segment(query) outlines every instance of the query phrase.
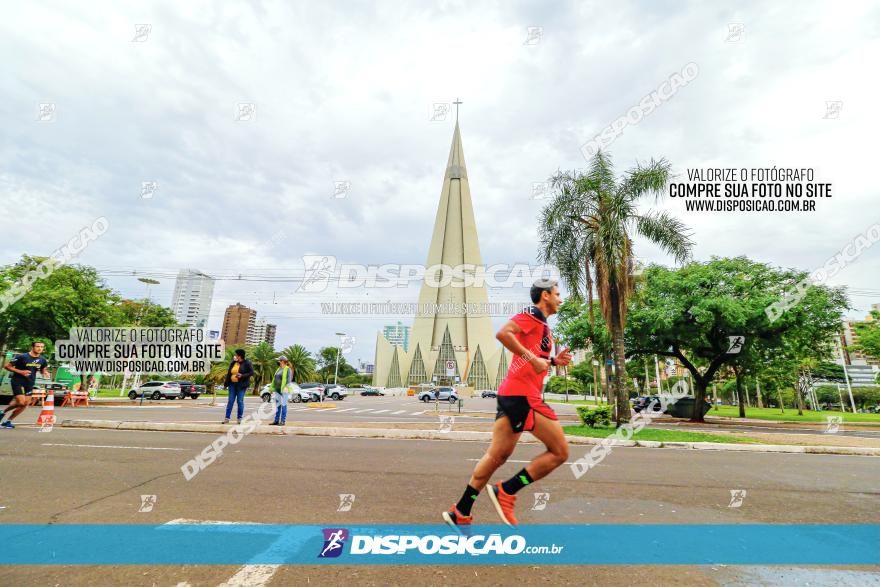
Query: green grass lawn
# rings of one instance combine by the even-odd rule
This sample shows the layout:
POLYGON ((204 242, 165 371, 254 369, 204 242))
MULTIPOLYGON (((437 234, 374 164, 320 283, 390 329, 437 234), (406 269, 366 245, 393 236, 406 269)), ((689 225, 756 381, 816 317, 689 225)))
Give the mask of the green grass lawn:
MULTIPOLYGON (((694 432, 647 428, 644 429, 633 435, 632 439, 639 440, 677 442, 704 442, 727 443, 758 443, 758 440, 740 436, 728 436, 694 432)), ((616 429, 611 427, 602 427, 590 428, 586 426, 563 426, 564 433, 572 435, 599 438, 603 438, 612 435, 616 429)))
MULTIPOLYGON (((827 411, 817 412, 809 410, 804 410, 804 416, 798 416, 796 408, 786 408, 784 414, 777 408, 766 408, 746 407, 746 418, 791 422, 824 423, 829 416, 842 416, 844 422, 875 422, 880 424, 880 414, 840 412, 836 411, 827 411)), ((708 411, 706 416, 712 416, 738 418, 739 414, 738 406, 719 406, 717 410, 713 408, 708 411)), ((572 400, 567 404, 576 405, 586 405, 590 407, 595 407, 594 401, 572 400)), ((555 400, 548 400, 547 403, 555 403, 564 404, 567 402, 555 400)))
MULTIPOLYGON (((746 407, 745 412, 747 418, 793 422, 826 422, 826 418, 830 416, 841 416, 845 422, 875 422, 880 424, 880 414, 855 413, 832 411, 817 412, 808 410, 804 410, 803 416, 799 416, 795 408, 786 408, 783 414, 779 408, 750 408, 746 407)), ((735 406, 720 406, 717 410, 713 408, 707 412, 706 416, 730 417, 735 418, 739 417, 739 408, 735 406)))
MULTIPOLYGON (((567 402, 564 400, 547 399, 546 402, 549 403, 567 404, 574 405, 586 405, 595 407, 595 401, 591 400, 573 399, 567 402)), ((571 397, 577 397, 576 395, 571 397)))

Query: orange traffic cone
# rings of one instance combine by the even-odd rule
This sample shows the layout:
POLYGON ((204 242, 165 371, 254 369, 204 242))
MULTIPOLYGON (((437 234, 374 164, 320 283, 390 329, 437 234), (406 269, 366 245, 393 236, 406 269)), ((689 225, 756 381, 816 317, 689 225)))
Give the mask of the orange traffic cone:
POLYGON ((42 410, 37 419, 36 424, 41 425, 54 425, 56 420, 54 413, 54 395, 50 393, 46 398, 42 410))

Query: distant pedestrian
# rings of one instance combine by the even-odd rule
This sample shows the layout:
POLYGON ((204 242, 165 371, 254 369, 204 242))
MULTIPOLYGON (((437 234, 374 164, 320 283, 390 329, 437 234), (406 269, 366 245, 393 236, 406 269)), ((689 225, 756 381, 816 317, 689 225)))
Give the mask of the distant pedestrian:
POLYGON ((242 349, 237 349, 234 354, 233 360, 228 369, 224 384, 228 391, 228 398, 225 415, 224 424, 228 423, 231 416, 233 406, 237 401, 237 422, 241 423, 244 412, 244 402, 245 394, 254 371, 250 361, 246 360, 246 352, 242 349))
POLYGON ((282 355, 277 358, 279 363, 279 367, 274 376, 273 381, 273 394, 276 404, 276 412, 274 420, 271 425, 285 425, 288 407, 289 397, 289 391, 294 382, 294 369, 286 356, 282 355))
POLYGON ((30 403, 29 395, 35 386, 36 374, 38 370, 45 379, 51 379, 47 369, 48 363, 42 354, 45 348, 45 343, 38 341, 33 341, 29 352, 20 354, 15 357, 3 367, 14 374, 10 377, 13 399, 0 417, 0 427, 13 429, 12 420, 25 410, 30 403), (1 421, 11 412, 5 422, 1 421))

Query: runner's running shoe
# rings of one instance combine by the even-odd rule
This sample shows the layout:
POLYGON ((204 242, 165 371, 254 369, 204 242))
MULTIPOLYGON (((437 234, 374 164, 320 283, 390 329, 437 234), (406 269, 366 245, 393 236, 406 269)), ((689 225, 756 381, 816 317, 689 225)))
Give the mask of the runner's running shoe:
POLYGON ((505 524, 515 527, 518 523, 513 513, 513 509, 516 501, 516 496, 507 494, 503 489, 500 481, 490 486, 488 494, 499 516, 505 524))
POLYGON ((442 516, 445 522, 460 532, 469 532, 471 523, 472 525, 473 516, 462 516, 458 511, 454 503, 450 510, 443 512, 442 516))

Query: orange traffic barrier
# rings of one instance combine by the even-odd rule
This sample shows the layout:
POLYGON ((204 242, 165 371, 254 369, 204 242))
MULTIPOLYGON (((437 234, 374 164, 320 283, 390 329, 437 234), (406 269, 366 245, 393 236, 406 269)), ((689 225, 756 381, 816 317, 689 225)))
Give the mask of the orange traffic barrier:
POLYGON ((66 393, 61 406, 62 407, 68 404, 75 408, 78 404, 84 404, 89 407, 89 395, 87 391, 83 391, 79 389, 75 389, 66 393))

